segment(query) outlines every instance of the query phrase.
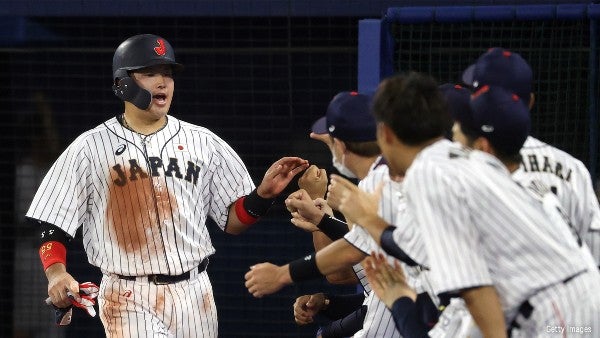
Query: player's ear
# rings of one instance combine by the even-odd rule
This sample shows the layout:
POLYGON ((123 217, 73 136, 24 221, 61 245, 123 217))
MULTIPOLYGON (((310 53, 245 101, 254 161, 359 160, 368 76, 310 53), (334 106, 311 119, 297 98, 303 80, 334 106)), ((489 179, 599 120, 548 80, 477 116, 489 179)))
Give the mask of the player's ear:
POLYGON ((493 147, 487 138, 481 136, 476 138, 473 142, 473 149, 482 151, 491 154, 495 154, 494 148, 493 147))
POLYGON ((379 122, 378 124, 377 122, 377 138, 382 141, 384 142, 384 144, 390 145, 395 142, 394 141, 395 135, 391 129, 384 123, 383 122, 379 122))
POLYGON ((333 138, 333 146, 335 147, 339 147, 340 151, 341 149, 341 154, 344 154, 346 151, 346 147, 345 142, 337 138, 333 138))

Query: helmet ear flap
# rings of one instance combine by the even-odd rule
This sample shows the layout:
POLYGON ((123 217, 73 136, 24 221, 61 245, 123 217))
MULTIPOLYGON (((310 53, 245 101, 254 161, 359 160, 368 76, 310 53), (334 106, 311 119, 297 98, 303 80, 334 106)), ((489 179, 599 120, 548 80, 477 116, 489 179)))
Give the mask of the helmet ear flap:
POLYGON ((122 100, 130 102, 140 109, 146 110, 150 107, 152 96, 150 92, 142 88, 130 77, 126 73, 126 71, 124 71, 126 75, 123 77, 116 77, 115 82, 112 87, 114 94, 122 100))

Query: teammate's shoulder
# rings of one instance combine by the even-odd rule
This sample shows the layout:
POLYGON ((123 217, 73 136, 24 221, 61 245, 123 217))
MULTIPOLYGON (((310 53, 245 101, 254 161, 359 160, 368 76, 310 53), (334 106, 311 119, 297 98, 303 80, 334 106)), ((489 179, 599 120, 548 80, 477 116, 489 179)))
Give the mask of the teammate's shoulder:
POLYGON ((442 166, 450 160, 459 159, 468 156, 468 150, 457 143, 444 139, 427 146, 419 152, 411 166, 429 166, 432 162, 442 166))
POLYGON ((529 135, 526 140, 521 149, 521 153, 540 152, 547 152, 564 156, 572 157, 573 156, 564 151, 554 146, 536 138, 529 135))
POLYGON ((105 132, 109 129, 115 124, 119 124, 118 123, 117 119, 114 117, 92 128, 85 131, 78 136, 73 143, 80 142, 86 140, 99 134, 105 132))
POLYGON ((211 138, 220 138, 216 134, 206 127, 205 127, 181 120, 171 116, 169 118, 169 123, 174 123, 180 125, 181 129, 194 134, 211 138))
POLYGON ((567 153, 543 141, 531 136, 528 136, 523 145, 520 151, 521 154, 539 153, 542 152, 556 154, 567 153))
POLYGON ((562 162, 567 165, 571 164, 571 165, 579 167, 581 166, 585 167, 582 161, 581 161, 569 153, 552 145, 551 145, 531 136, 529 136, 526 140, 520 152, 522 156, 527 156, 533 154, 541 155, 553 158, 562 162))
POLYGON ((367 175, 368 176, 373 173, 377 174, 384 173, 382 174, 386 174, 390 171, 389 170, 387 162, 383 157, 384 156, 379 156, 374 162, 371 166, 367 175))
POLYGON ((379 161, 376 161, 367 174, 359 183, 359 187, 363 188, 368 186, 372 186, 378 184, 378 183, 386 180, 389 176, 389 169, 387 163, 384 162, 380 163, 376 163, 379 161))

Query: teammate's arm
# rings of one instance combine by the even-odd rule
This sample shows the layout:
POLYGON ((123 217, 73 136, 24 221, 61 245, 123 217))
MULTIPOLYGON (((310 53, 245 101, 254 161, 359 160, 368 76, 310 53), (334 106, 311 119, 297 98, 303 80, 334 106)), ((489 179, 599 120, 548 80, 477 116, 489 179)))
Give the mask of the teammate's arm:
POLYGON ((373 252, 365 261, 364 265, 366 275, 373 290, 377 296, 386 306, 391 311, 397 329, 401 332, 403 337, 427 337, 428 328, 419 317, 416 304, 417 294, 406 282, 406 278, 402 269, 396 261, 394 267, 389 266, 383 255, 379 254, 373 252))
POLYGON ((229 208, 229 213, 226 225, 225 232, 232 234, 238 234, 246 230, 248 226, 256 222, 260 217, 265 215, 275 199, 296 175, 304 170, 309 166, 308 161, 297 157, 284 157, 272 164, 266 172, 260 185, 251 193, 236 200, 229 208))
MULTIPOLYGON (((294 225, 304 230, 312 232, 313 238, 313 244, 316 252, 317 252, 344 236, 349 230, 347 224, 330 216, 331 210, 324 199, 320 198, 313 200, 311 195, 303 189, 301 189, 289 195, 285 202, 286 206, 293 217, 291 221, 294 225)), ((357 284, 359 281, 351 266, 331 274, 326 274, 327 281, 333 284, 357 284)))
POLYGON ((460 292, 461 297, 464 299, 470 313, 484 337, 503 338, 507 337, 505 321, 498 294, 493 286, 481 286, 473 288, 467 289, 460 292))
POLYGON ((39 254, 48 282, 48 294, 53 304, 60 308, 68 307, 71 303, 67 295, 67 290, 74 296, 76 301, 81 301, 79 294, 79 284, 66 270, 66 245, 70 240, 70 236, 61 229, 51 224, 31 219, 28 219, 40 226, 40 245, 39 254))
MULTIPOLYGON (((325 338, 332 337, 349 337, 354 335, 358 331, 363 328, 364 320, 366 316, 367 309, 367 305, 361 305, 359 304, 357 309, 344 317, 334 321, 325 326, 321 327, 321 335, 317 337, 325 338)), ((361 296, 359 294, 354 296, 361 296)))
POLYGON ((352 245, 345 239, 340 239, 333 242, 316 253, 317 266, 319 266, 320 271, 322 271, 328 281, 333 284, 355 284, 359 282, 358 278, 353 270, 352 266, 362 261, 366 256, 365 254, 352 245))
POLYGON ((358 263, 367 255, 350 244, 344 239, 340 239, 315 254, 310 255, 282 266, 278 266, 270 263, 262 263, 252 266, 245 276, 245 284, 249 292, 256 297, 260 297, 274 293, 278 291, 285 286, 297 282, 312 280, 335 272, 339 270, 358 263))

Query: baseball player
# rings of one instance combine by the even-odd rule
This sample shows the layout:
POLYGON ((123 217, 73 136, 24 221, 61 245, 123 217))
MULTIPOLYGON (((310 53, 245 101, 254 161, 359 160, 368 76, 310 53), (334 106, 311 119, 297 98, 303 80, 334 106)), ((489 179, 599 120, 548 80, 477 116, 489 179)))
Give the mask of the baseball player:
MULTIPOLYGON (((351 231, 343 239, 339 239, 310 257, 308 261, 302 259, 280 267, 268 263, 256 264, 246 275, 246 286, 253 295, 259 297, 278 291, 284 285, 326 275, 343 267, 358 263, 374 250, 380 251, 367 232, 356 224, 351 231)), ((398 223, 403 211, 403 201, 399 183, 390 178, 387 166, 380 161, 376 161, 372 166, 367 175, 359 184, 362 189, 371 192, 375 190, 378 185, 382 184, 382 196, 379 212, 390 223, 398 223)), ((354 334, 354 337, 382 337, 399 336, 390 313, 382 302, 370 291, 370 286, 366 283, 362 283, 368 293, 365 303, 367 310, 362 329, 354 334)), ((308 207, 312 205, 310 200, 301 193, 294 193, 291 199, 286 200, 286 204, 291 205, 301 212, 307 212, 308 207)), ((302 305, 298 303, 295 309, 296 318, 303 322, 307 321, 316 312, 297 308, 302 305)), ((437 311, 428 298, 422 295, 423 302, 433 309, 433 317, 437 318, 437 311)), ((340 200, 335 191, 330 189, 328 200, 340 200)), ((411 276, 411 283, 422 292, 418 284, 418 279, 411 276)), ((312 222, 319 222, 320 217, 305 216, 312 222)), ((336 132, 340 126, 333 124, 336 132)), ((375 210, 379 209, 376 203, 375 210)), ((361 282, 367 281, 362 278, 361 282)))
MULTIPOLYGON (((558 198, 578 234, 586 243, 590 249, 597 265, 600 266, 600 208, 593 187, 589 171, 582 162, 565 152, 541 141, 529 135, 520 151, 520 164, 511 176, 523 186, 529 186, 536 181, 542 182, 551 188, 558 198)), ((492 48, 480 56, 476 62, 465 70, 463 74, 463 81, 477 89, 485 85, 501 86, 518 95, 531 110, 536 99, 532 92, 533 84, 533 72, 528 63, 517 53, 501 48, 492 48)))
MULTIPOLYGON (((403 273, 400 267, 391 268, 379 255, 372 255, 365 264, 365 269, 370 283, 375 292, 392 312, 398 328, 404 336, 419 336, 460 337, 472 336, 479 334, 463 301, 459 299, 452 299, 450 303, 445 309, 437 325, 431 331, 421 320, 416 320, 418 311, 414 307, 415 292, 407 284, 403 273)), ((443 84, 440 89, 448 104, 450 113, 456 120, 453 129, 455 140, 466 146, 475 147, 475 141, 480 135, 474 127, 474 115, 470 105, 471 92, 463 87, 452 84, 443 84)), ((523 126, 522 120, 500 115, 507 112, 500 110, 496 115, 505 120, 504 124, 495 126, 495 137, 490 138, 490 142, 498 143, 510 141, 514 136, 514 132, 523 126)), ((495 150, 496 155, 503 159, 503 163, 509 168, 519 168, 519 161, 495 150)), ((355 210, 360 206, 344 202, 344 206, 355 210)), ((477 95, 489 90, 489 86, 484 86, 477 95)), ((353 202, 360 198, 354 194, 352 198, 353 202)), ((512 100, 519 100, 515 95, 512 100)), ((333 178, 335 184, 339 179, 333 178)))
MULTIPOLYGON (((369 174, 370 169, 378 159, 380 152, 375 140, 375 127, 373 118, 369 112, 371 96, 353 92, 341 92, 335 95, 328 106, 326 115, 314 122, 309 136, 326 144, 331 152, 333 165, 340 171, 351 177, 362 179, 369 174)), ((319 251, 334 241, 343 237, 349 230, 347 224, 335 218, 330 207, 324 199, 327 186, 326 171, 311 165, 300 178, 298 182, 301 190, 290 195, 286 203, 293 217, 291 221, 294 225, 312 233, 315 251, 319 251)), ((351 335, 361 328, 366 310, 366 306, 361 306, 366 296, 362 292, 350 295, 328 295, 324 298, 322 293, 299 296, 294 305, 295 320, 299 325, 311 323, 315 314, 320 312, 334 321, 320 328, 320 333, 323 337, 351 335), (325 298, 328 303, 327 309, 323 308, 325 298)), ((336 284, 354 284, 365 280, 362 264, 355 265, 326 275, 328 282, 336 284)), ((330 197, 328 202, 335 206, 335 200, 330 197)), ((362 291, 366 285, 360 284, 362 291)))
POLYGON ((69 293, 79 302, 78 283, 67 271, 65 243, 71 239, 79 227, 83 226, 83 243, 90 263, 100 268, 103 274, 98 297, 100 317, 108 337, 146 337, 151 336, 216 337, 218 333, 217 313, 210 281, 206 272, 208 257, 215 252, 205 225, 208 217, 212 218, 223 231, 238 235, 264 215, 277 195, 281 192, 295 175, 308 167, 307 161, 294 157, 279 159, 268 169, 260 185, 256 188, 242 161, 227 143, 205 128, 182 121, 168 114, 174 92, 174 73, 182 69, 170 44, 158 35, 144 34, 128 38, 116 49, 113 59, 113 91, 124 103, 124 112, 79 136, 57 159, 39 187, 26 216, 40 226, 40 256, 48 281, 48 293, 53 304, 58 307, 70 306, 69 293))
MULTIPOLYGON (((434 328, 430 327, 439 319, 433 316, 425 317, 420 314, 424 311, 418 306, 424 303, 413 297, 419 293, 406 283, 403 284, 410 293, 411 298, 408 302, 403 300, 392 306, 398 296, 392 299, 382 296, 381 292, 375 292, 378 298, 382 300, 393 315, 397 328, 404 337, 426 336, 428 332, 438 337, 462 337, 478 332, 463 302, 452 299, 449 304, 440 304, 431 287, 427 271, 429 266, 420 230, 415 224, 410 211, 406 209, 402 198, 397 211, 402 216, 396 217, 395 223, 390 223, 378 217, 375 211, 381 197, 360 190, 350 182, 334 175, 329 190, 339 195, 350 196, 342 199, 344 206, 362 215, 371 214, 381 222, 365 223, 364 229, 370 233, 374 243, 381 245, 385 252, 410 266, 408 278, 416 279, 421 287, 428 292, 434 303, 445 309, 434 328)), ((467 93, 466 101, 448 100, 448 110, 460 109, 462 104, 469 105, 469 97, 467 93)), ((395 180, 394 184, 397 188, 398 196, 402 196, 401 187, 401 182, 395 180)), ((373 251, 369 260, 374 263, 373 257, 382 256, 378 251, 373 251)), ((367 272, 370 267, 368 261, 363 263, 367 272)), ((438 313, 434 309, 430 309, 430 313, 438 313)), ((374 278, 370 276, 369 283, 374 278)), ((378 190, 372 187, 371 191, 378 190)), ((405 281, 404 274, 400 273, 405 281)))
MULTIPOLYGON (((577 242, 562 218, 550 217, 541 204, 511 179, 505 166, 495 157, 479 151, 469 151, 442 138, 450 119, 443 105, 443 100, 433 80, 425 76, 413 73, 406 76, 397 76, 383 81, 375 97, 373 110, 380 127, 378 135, 389 166, 406 173, 404 184, 408 209, 412 212, 422 232, 430 264, 433 287, 437 294, 445 297, 458 296, 464 299, 471 314, 484 336, 506 336, 507 322, 521 326, 520 332, 530 335, 544 335, 549 325, 585 326, 594 331, 599 329, 600 287, 597 269, 590 272, 577 242), (422 107, 425 102, 427 107, 424 114, 414 115, 415 107, 422 107)), ((499 94, 497 98, 485 104, 487 113, 477 117, 479 131, 491 136, 508 115, 528 125, 528 111, 521 101, 499 94)), ((504 151, 518 152, 527 135, 528 127, 522 129, 512 138, 501 144, 504 151)), ((378 221, 364 216, 341 204, 341 211, 351 219, 364 224, 378 221)))
MULTIPOLYGON (((546 200, 546 204, 551 203, 557 204, 556 208, 560 210, 560 217, 565 217, 574 235, 581 244, 584 253, 588 259, 591 269, 595 269, 597 264, 590 251, 586 243, 581 241, 580 228, 573 225, 576 224, 582 224, 587 220, 580 217, 570 218, 563 206, 556 196, 556 186, 548 185, 554 181, 547 176, 542 178, 536 178, 531 175, 525 175, 525 178, 520 175, 521 154, 517 153, 508 155, 504 153, 500 153, 496 150, 494 155, 499 158, 507 168, 511 174, 513 179, 527 189, 533 196, 542 200, 546 200), (546 195, 546 193, 551 194, 553 196, 546 195)), ((453 102, 456 109, 450 109, 451 114, 455 120, 453 128, 453 139, 466 147, 473 148, 477 147, 477 140, 481 133, 477 129, 475 125, 474 118, 475 114, 471 106, 471 95, 470 91, 458 85, 453 85, 447 84, 443 86, 442 90, 447 100, 453 102)), ((495 131, 506 138, 512 138, 515 132, 520 127, 519 120, 512 119, 508 119, 501 129, 495 131)), ((490 90, 490 85, 483 85, 480 90, 472 96, 475 97, 490 90)), ((521 99, 515 94, 513 94, 513 99, 521 99)))
MULTIPOLYGON (((329 104, 326 116, 313 123, 311 136, 328 134, 333 163, 337 170, 349 177, 355 177, 361 180, 361 186, 365 184, 372 186, 377 182, 388 176, 387 168, 379 156, 380 151, 375 142, 375 126, 373 118, 369 112, 370 96, 351 92, 342 92, 335 96, 329 104)), ((360 294, 355 297, 346 295, 341 296, 327 295, 328 308, 322 312, 334 319, 332 308, 344 307, 349 309, 358 305, 358 310, 322 329, 323 337, 344 333, 359 336, 370 329, 373 336, 379 326, 380 334, 385 332, 390 333, 391 329, 386 330, 389 320, 383 325, 379 325, 373 318, 379 319, 377 313, 383 313, 384 319, 390 317, 385 308, 370 296, 365 300, 364 295, 360 294), (365 321, 365 316, 370 319, 365 321)), ((347 225, 329 224, 332 218, 316 208, 303 192, 295 192, 285 203, 295 211, 293 222, 299 227, 299 222, 308 223, 313 230, 320 229, 333 240, 341 239, 348 231, 347 225)), ((314 294, 313 299, 319 300, 313 307, 309 295, 299 296, 294 308, 296 321, 300 323, 311 322, 313 317, 323 305, 321 294, 314 294)), ((362 266, 358 262, 364 257, 364 253, 349 246, 355 256, 353 261, 357 263, 353 267, 361 282, 363 289, 369 292, 370 288, 365 278, 362 266)), ((337 204, 335 194, 329 194, 328 201, 334 208, 337 204)), ((323 249, 315 247, 316 251, 323 249)))
MULTIPOLYGON (((335 95, 328 105, 326 115, 318 119, 312 126, 310 137, 321 141, 327 145, 331 153, 333 166, 347 177, 361 179, 365 178, 373 165, 378 159, 381 152, 375 140, 375 123, 369 112, 371 96, 353 91, 345 91, 335 95)), ((303 203, 294 197, 303 193, 295 193, 290 195, 287 205, 293 216, 291 222, 296 226, 312 233, 315 251, 318 251, 344 235, 349 230, 347 225, 324 212, 328 207, 323 205, 323 201, 317 202, 322 204, 318 209, 311 202, 303 203)), ((313 200, 318 197, 324 198, 327 187, 327 179, 325 170, 311 166, 302 176, 299 180, 299 187, 305 190, 313 200), (318 182, 319 189, 314 188, 315 184, 309 182, 318 182)), ((326 276, 328 281, 335 284, 346 284, 357 283, 364 278, 363 267, 358 263, 351 269, 344 270, 331 275, 326 276)), ((335 208, 337 202, 329 195, 327 203, 335 208)))

